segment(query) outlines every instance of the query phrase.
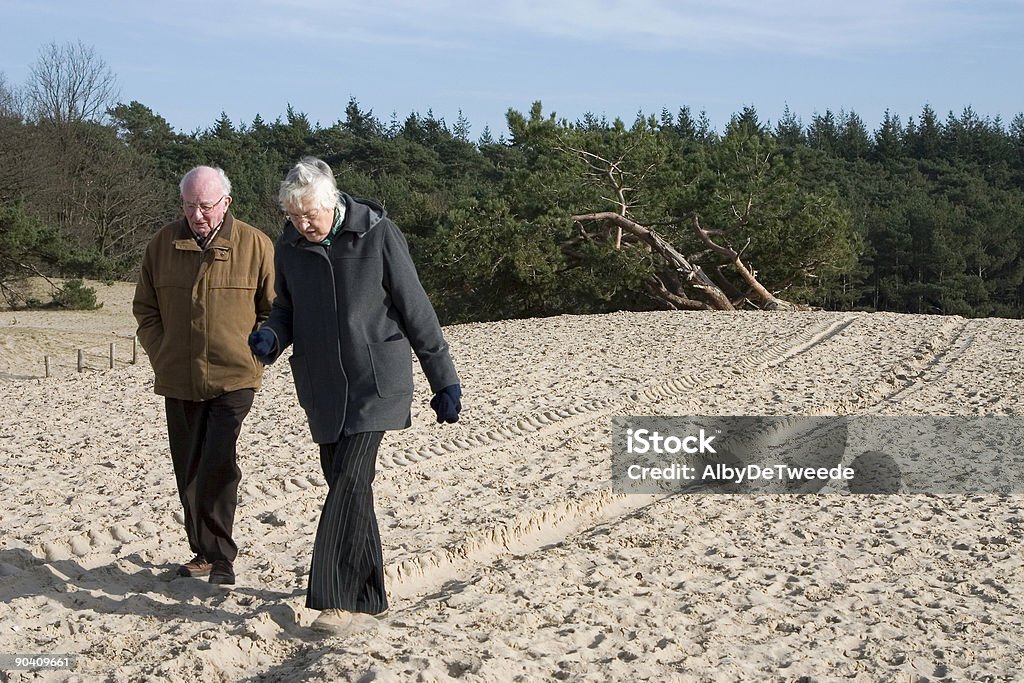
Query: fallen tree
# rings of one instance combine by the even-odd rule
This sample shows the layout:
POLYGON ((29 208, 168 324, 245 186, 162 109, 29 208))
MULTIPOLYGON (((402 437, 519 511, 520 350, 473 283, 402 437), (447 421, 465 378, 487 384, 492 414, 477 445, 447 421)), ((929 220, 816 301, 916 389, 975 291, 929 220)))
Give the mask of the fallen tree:
MULTIPOLYGON (((663 261, 663 267, 657 269, 648 283, 649 293, 661 299, 672 308, 688 310, 712 309, 717 310, 734 310, 746 302, 766 310, 796 310, 798 306, 777 297, 758 281, 753 271, 743 263, 739 253, 730 247, 717 244, 712 238, 712 233, 702 228, 696 214, 692 219, 693 229, 700 240, 732 267, 746 285, 746 293, 737 301, 733 301, 704 271, 702 267, 682 254, 658 232, 615 212, 598 212, 571 216, 583 231, 586 222, 611 223, 635 238, 634 245, 641 244, 663 261)), ((619 248, 627 248, 631 243, 619 239, 619 248)))

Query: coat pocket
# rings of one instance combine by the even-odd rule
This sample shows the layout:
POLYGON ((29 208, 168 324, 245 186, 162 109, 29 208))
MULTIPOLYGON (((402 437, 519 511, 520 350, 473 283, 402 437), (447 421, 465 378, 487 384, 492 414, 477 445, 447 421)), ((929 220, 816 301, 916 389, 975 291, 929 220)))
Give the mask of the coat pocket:
POLYGON ((411 346, 406 338, 368 344, 369 353, 377 392, 381 398, 409 395, 413 394, 412 359, 411 346))
POLYGON ((293 355, 289 359, 298 401, 301 407, 307 410, 311 409, 313 404, 313 392, 309 370, 304 355, 293 355))

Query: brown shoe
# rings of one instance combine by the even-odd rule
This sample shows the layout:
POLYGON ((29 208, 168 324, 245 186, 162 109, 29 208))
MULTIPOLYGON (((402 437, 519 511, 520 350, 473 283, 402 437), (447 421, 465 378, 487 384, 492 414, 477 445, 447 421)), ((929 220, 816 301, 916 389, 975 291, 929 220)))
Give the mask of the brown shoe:
POLYGON ((209 578, 209 583, 214 584, 218 584, 231 585, 235 583, 235 576, 232 563, 226 560, 215 560, 210 571, 209 578))
POLYGON ((205 559, 202 555, 197 555, 191 560, 178 568, 177 575, 185 577, 201 577, 209 575, 211 571, 212 564, 205 559))

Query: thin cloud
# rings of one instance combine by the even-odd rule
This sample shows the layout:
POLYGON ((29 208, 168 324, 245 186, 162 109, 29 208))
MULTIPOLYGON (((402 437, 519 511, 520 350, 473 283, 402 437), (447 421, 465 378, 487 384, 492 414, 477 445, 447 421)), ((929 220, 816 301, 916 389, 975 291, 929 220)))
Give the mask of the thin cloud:
POLYGON ((224 35, 224 17, 230 17, 230 35, 280 38, 282 51, 318 51, 345 44, 396 46, 444 50, 489 49, 495 45, 519 43, 534 37, 605 46, 610 50, 675 50, 716 54, 762 52, 801 55, 842 56, 861 51, 880 50, 896 52, 942 45, 952 38, 972 37, 987 45, 1011 47, 1010 28, 1024 25, 1024 3, 1020 0, 865 0, 845 3, 816 0, 721 0, 710 4, 705 0, 524 0, 504 3, 482 3, 477 0, 380 0, 374 3, 339 0, 181 0, 175 13, 155 11, 147 4, 115 2, 118 12, 181 30, 183 38, 194 32, 207 36, 224 35))
MULTIPOLYGON (((610 42, 622 47, 664 49, 673 47, 695 51, 732 52, 739 50, 768 50, 799 54, 835 54, 862 49, 898 49, 925 44, 981 28, 989 20, 983 3, 911 0, 862 0, 856 3, 834 3, 793 0, 767 3, 762 0, 729 0, 712 4, 703 2, 656 0, 609 1, 598 3, 576 0, 547 1, 530 0, 516 4, 509 16, 522 30, 531 26, 540 32, 571 39, 610 42)), ((1019 4, 1015 4, 1016 14, 1021 15, 1019 4)))
POLYGON ((794 54, 838 55, 857 50, 900 50, 928 46, 956 36, 982 35, 1024 23, 1024 4, 1018 0, 863 0, 853 3, 792 0, 769 2, 762 0, 720 0, 714 4, 692 0, 523 0, 507 3, 481 3, 477 0, 439 0, 429 3, 407 0, 383 0, 376 3, 358 3, 348 0, 261 0, 243 3, 236 0, 223 0, 218 4, 251 30, 307 38, 341 39, 363 43, 401 44, 451 49, 515 34, 518 40, 534 35, 579 42, 605 44, 611 49, 674 49, 705 52, 770 51, 794 54))

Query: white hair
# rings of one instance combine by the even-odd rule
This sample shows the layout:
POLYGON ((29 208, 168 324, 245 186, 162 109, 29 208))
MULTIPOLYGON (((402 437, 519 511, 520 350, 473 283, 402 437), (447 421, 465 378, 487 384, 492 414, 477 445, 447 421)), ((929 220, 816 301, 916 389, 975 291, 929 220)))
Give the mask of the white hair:
POLYGON ((186 185, 191 181, 194 176, 203 171, 210 170, 216 172, 222 184, 224 195, 231 195, 231 183, 225 172, 220 167, 202 166, 196 166, 189 170, 182 178, 179 184, 179 192, 183 197, 186 185))
POLYGON ((295 166, 291 168, 280 185, 278 198, 280 206, 286 212, 300 206, 304 200, 315 202, 316 206, 325 209, 332 209, 337 206, 339 199, 339 191, 331 168, 323 160, 310 156, 304 156, 295 166))

